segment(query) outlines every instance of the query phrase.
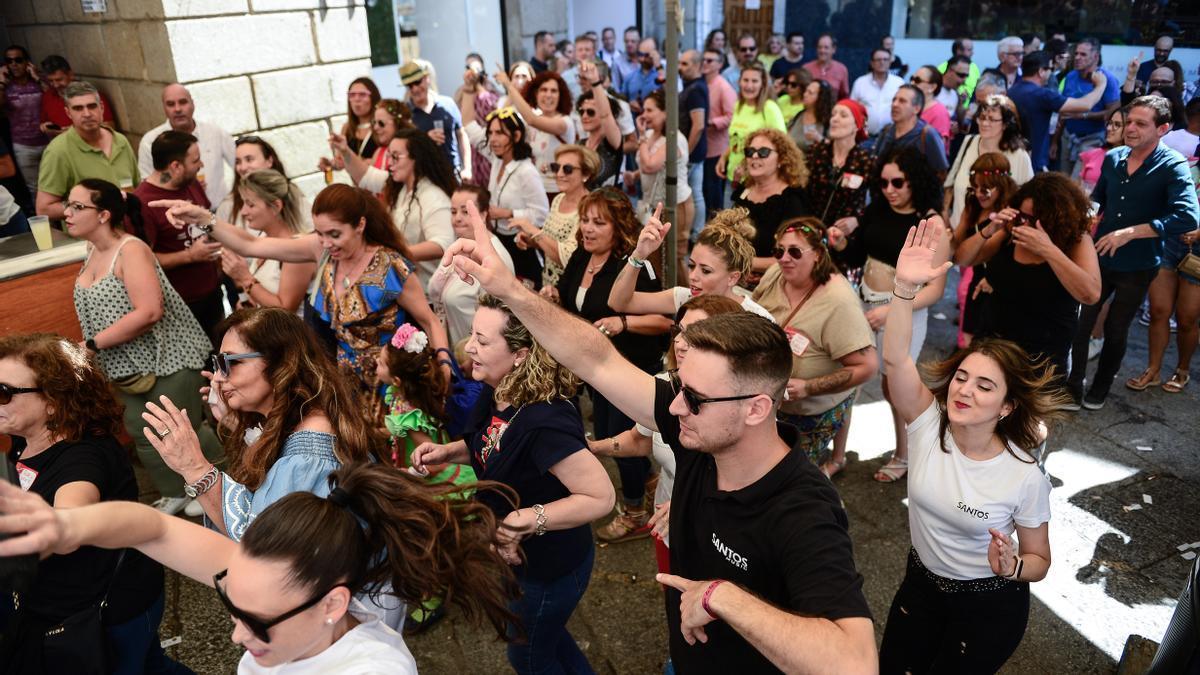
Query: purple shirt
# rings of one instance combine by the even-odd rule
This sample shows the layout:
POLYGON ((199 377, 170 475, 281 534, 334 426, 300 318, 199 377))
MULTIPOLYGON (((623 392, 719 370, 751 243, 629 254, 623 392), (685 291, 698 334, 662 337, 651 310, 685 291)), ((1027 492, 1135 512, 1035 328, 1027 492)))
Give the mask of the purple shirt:
POLYGON ((23 84, 10 81, 5 89, 5 110, 9 118, 13 143, 31 146, 44 146, 50 141, 40 130, 40 120, 42 88, 36 81, 31 80, 23 84))

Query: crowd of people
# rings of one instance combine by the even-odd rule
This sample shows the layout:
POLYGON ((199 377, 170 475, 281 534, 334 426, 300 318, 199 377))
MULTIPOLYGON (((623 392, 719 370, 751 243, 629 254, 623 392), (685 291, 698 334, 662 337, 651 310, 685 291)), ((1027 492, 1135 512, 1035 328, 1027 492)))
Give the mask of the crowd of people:
POLYGON ((111 125, 112 103, 53 54, 35 67, 24 47, 8 47, 0 87, 11 137, 15 194, 0 187, 0 235, 29 230, 22 213, 50 216, 88 248, 73 291, 82 342, 44 334, 0 337, 0 432, 13 438, 13 485, 0 483, 0 555, 20 557, 0 659, 5 673, 190 671, 159 647, 164 565, 213 588, 235 623, 232 639, 246 649, 238 672, 417 672, 401 634, 425 631, 452 607, 496 632, 516 673, 594 672, 566 624, 588 588, 597 546, 652 537, 667 609, 670 668, 683 672, 996 672, 1015 651, 1029 621, 1030 589, 1051 566, 1049 481, 1039 467, 1053 422, 1071 411, 1102 409, 1124 359, 1130 326, 1145 309, 1151 360, 1128 389, 1183 392, 1200 334, 1199 98, 1160 37, 1152 61, 1129 63, 1124 83, 1102 66, 1099 41, 1000 39, 995 67, 981 68, 966 37, 942 65, 905 66, 889 36, 871 53, 866 74, 852 80, 832 34, 821 34, 807 63, 803 33, 773 36, 762 54, 755 37, 715 31, 679 57, 678 132, 668 139, 663 45, 632 27, 563 41, 539 32, 530 58, 489 75, 481 55, 469 54, 454 96, 441 94, 431 65, 415 58, 399 68, 405 96, 388 98, 365 76, 347 87, 347 123, 329 138, 325 188, 310 201, 291 181, 271 143, 200 120, 186 86, 162 88, 164 123, 144 135, 137 150, 111 125), (871 617, 835 478, 843 470, 857 392, 878 378, 894 419, 895 449, 873 479, 907 483, 912 548, 888 617, 871 617), (959 306, 957 341, 948 360, 922 360, 931 307, 950 292, 959 306), (139 506, 129 444, 161 498, 139 506), (679 162, 674 222, 664 222, 668 156, 679 162), (1177 342, 1176 370, 1163 379, 1171 331, 1177 342), (619 479, 614 486, 599 457, 613 458, 619 479), (680 274, 674 287, 663 278, 673 256, 680 274), (874 620, 887 621, 877 650, 874 620))

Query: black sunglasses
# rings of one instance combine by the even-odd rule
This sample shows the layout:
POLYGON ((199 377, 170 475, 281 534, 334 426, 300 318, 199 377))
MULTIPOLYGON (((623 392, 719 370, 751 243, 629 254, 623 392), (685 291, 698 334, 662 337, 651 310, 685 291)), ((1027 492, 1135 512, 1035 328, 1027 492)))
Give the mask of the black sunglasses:
POLYGON ((763 394, 749 394, 725 397, 702 397, 680 382, 677 371, 670 371, 672 389, 677 395, 681 394, 689 411, 693 415, 698 415, 702 406, 709 403, 738 401, 751 399, 763 394))
POLYGON ((231 354, 220 352, 212 356, 212 365, 214 373, 219 372, 225 377, 229 377, 232 365, 238 361, 253 358, 259 358, 263 355, 259 352, 251 352, 236 354, 231 354))
POLYGON ((801 86, 801 82, 794 80, 787 80, 784 86, 788 88, 797 88, 801 86))
POLYGON ((739 51, 746 53, 757 51, 757 47, 739 47, 739 51))
POLYGON ((579 167, 568 164, 561 164, 553 161, 549 166, 552 173, 556 174, 561 170, 564 176, 571 176, 579 167))
POLYGON ((270 643, 269 629, 311 608, 317 604, 331 591, 346 584, 338 584, 320 593, 301 605, 270 620, 262 620, 238 608, 232 603, 219 583, 227 574, 229 570, 225 570, 213 576, 213 586, 220 600, 232 617, 239 621, 244 625, 260 640, 265 643, 270 643))
POLYGON ((8 64, 18 64, 25 63, 26 59, 23 57, 17 57, 13 58, 8 56, 4 61, 8 64))
POLYGON ((748 147, 744 149, 744 156, 747 158, 759 157, 765 159, 774 151, 772 148, 762 147, 748 147))
POLYGON ((651 54, 647 52, 642 52, 640 51, 636 53, 637 58, 648 58, 651 54))
POLYGON ((907 178, 891 178, 893 179, 880 178, 877 183, 880 190, 884 190, 888 187, 889 183, 893 189, 902 189, 907 183, 907 178))
POLYGON ((1032 227, 1035 225, 1035 217, 1023 212, 1019 212, 1009 223, 1011 227, 1027 226, 1032 227))
POLYGON ((721 62, 721 59, 712 57, 706 57, 702 60, 706 63, 716 63, 721 62))
POLYGON ((950 71, 952 72, 961 79, 965 79, 969 78, 970 73, 969 72, 954 71, 950 71))
POLYGON ((772 249, 772 256, 776 259, 782 259, 786 253, 791 259, 799 260, 806 251, 814 250, 810 248, 802 248, 795 246, 791 246, 785 247, 777 246, 772 249))
POLYGON ((581 115, 587 117, 593 117, 597 115, 597 110, 590 108, 583 108, 579 110, 581 115))
POLYGON ((16 387, 6 384, 0 383, 0 405, 8 404, 16 394, 31 393, 43 392, 42 388, 36 387, 26 388, 16 387))

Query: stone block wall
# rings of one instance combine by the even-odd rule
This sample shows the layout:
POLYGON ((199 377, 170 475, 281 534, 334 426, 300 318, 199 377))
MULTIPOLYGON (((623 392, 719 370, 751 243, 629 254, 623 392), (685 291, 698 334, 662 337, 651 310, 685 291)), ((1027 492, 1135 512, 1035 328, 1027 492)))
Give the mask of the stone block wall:
POLYGON ((274 144, 291 176, 311 195, 325 185, 315 168, 318 157, 329 154, 326 142, 330 131, 338 129, 346 110, 345 92, 350 81, 371 71, 365 0, 108 0, 105 14, 83 14, 79 0, 3 0, 11 40, 27 46, 36 62, 50 54, 65 55, 78 77, 92 82, 113 100, 118 128, 136 145, 145 132, 162 123, 161 88, 175 80, 187 86, 195 99, 197 118, 217 124, 234 136, 255 132, 274 144))

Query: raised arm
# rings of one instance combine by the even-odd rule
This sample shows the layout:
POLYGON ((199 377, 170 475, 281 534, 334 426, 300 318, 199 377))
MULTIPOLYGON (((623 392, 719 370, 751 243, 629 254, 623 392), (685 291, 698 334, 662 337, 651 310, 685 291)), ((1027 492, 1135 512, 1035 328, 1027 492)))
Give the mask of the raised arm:
MULTIPOLYGON (((505 71, 497 63, 497 71, 494 77, 497 82, 504 86, 507 92, 509 105, 513 106, 518 112, 527 125, 557 136, 565 136, 571 121, 568 116, 558 115, 551 117, 545 114, 538 115, 524 98, 521 91, 513 84, 505 71)), ((559 96, 564 96, 567 92, 560 92, 559 96)), ((545 113, 554 111, 542 111, 545 113)))
POLYGON ((256 237, 243 229, 217 218, 204 207, 180 200, 158 200, 148 203, 152 207, 166 208, 168 221, 177 228, 189 225, 213 226, 208 236, 243 257, 265 258, 287 262, 316 262, 320 260, 322 249, 317 234, 309 234, 294 238, 256 237))
POLYGON ((883 342, 883 356, 893 403, 907 424, 916 419, 933 401, 933 395, 922 381, 909 351, 912 338, 912 317, 914 302, 922 287, 944 276, 953 263, 947 262, 936 264, 939 242, 943 241, 944 229, 938 221, 924 220, 917 226, 910 229, 896 266, 895 287, 886 320, 883 342))
POLYGON ((22 491, 19 487, 5 482, 0 484, 0 532, 17 535, 0 542, 0 557, 36 553, 69 554, 84 545, 113 549, 133 547, 165 565, 203 584, 212 586, 212 576, 226 568, 238 545, 220 534, 188 521, 161 513, 149 506, 134 502, 113 501, 60 510, 53 509, 36 493, 22 491))
POLYGON ((953 260, 957 264, 967 267, 986 262, 1003 246, 1008 237, 1004 227, 1019 213, 1016 209, 1006 207, 991 218, 986 225, 979 227, 968 224, 968 214, 964 211, 960 218, 960 222, 954 238, 956 243, 953 260))
POLYGON ((630 256, 630 262, 623 267, 614 283, 607 301, 609 307, 618 312, 633 314, 672 314, 675 310, 673 297, 674 291, 670 289, 650 293, 635 291, 640 272, 640 263, 645 264, 649 256, 661 246, 666 233, 671 227, 670 223, 664 224, 659 220, 664 205, 659 202, 653 215, 649 218, 640 235, 634 251, 630 256))
POLYGON ((475 240, 460 239, 452 245, 443 258, 442 265, 453 265, 459 276, 470 283, 479 283, 488 292, 505 302, 541 345, 560 363, 596 389, 627 415, 648 428, 657 430, 654 414, 655 387, 653 378, 622 357, 608 339, 594 327, 524 287, 507 268, 493 249, 488 231, 474 204, 470 202, 467 207, 474 231, 475 240))
POLYGON ((1101 99, 1107 86, 1107 79, 1102 71, 1098 70, 1092 73, 1093 90, 1081 97, 1068 99, 1059 110, 1060 113, 1086 113, 1092 109, 1101 99))

